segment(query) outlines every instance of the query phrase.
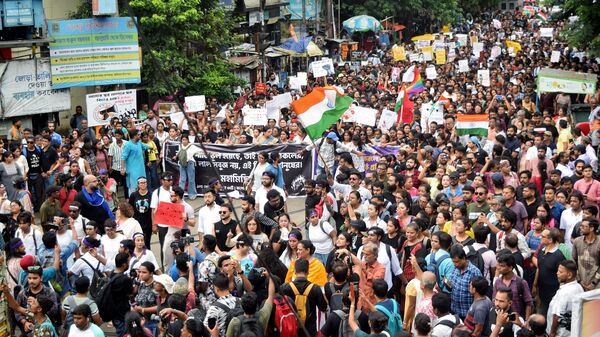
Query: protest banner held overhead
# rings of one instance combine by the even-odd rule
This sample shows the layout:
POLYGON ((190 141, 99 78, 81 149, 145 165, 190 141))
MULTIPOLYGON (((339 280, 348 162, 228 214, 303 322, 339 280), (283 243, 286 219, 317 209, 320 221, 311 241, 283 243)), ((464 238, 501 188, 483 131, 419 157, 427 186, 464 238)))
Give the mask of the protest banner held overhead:
POLYGON ((129 118, 137 118, 137 105, 136 90, 132 89, 130 90, 126 90, 98 93, 86 95, 86 107, 89 126, 108 125, 112 117, 117 117, 122 120, 125 120, 129 118))
MULTIPOLYGON (((298 154, 298 151, 305 147, 301 145, 271 145, 267 146, 249 145, 236 145, 230 146, 226 145, 206 144, 204 146, 208 152, 219 172, 225 192, 237 191, 244 192, 244 182, 249 176, 256 164, 258 154, 264 152, 278 152, 281 157, 281 163, 285 185, 290 196, 299 196, 305 194, 303 189, 305 179, 311 176, 312 168, 312 153, 298 154)), ((205 191, 209 186, 209 182, 216 177, 205 154, 201 151, 194 156, 195 162, 196 186, 198 191, 205 191)), ((171 158, 179 151, 180 144, 173 142, 165 142, 164 166, 166 171, 171 173, 175 176, 179 176, 179 163, 171 158)))

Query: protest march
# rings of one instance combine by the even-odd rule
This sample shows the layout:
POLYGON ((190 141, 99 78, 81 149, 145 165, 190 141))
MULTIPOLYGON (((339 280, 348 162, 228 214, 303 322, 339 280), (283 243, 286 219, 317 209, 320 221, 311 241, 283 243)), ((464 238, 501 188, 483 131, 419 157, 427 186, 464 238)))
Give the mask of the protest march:
POLYGON ((529 5, 505 11, 491 11, 457 25, 391 42, 372 31, 375 42, 367 49, 332 48, 324 56, 298 57, 292 67, 285 62, 265 66, 263 79, 240 87, 234 100, 224 101, 199 93, 178 94, 144 102, 134 88, 86 94, 84 106, 76 106, 66 126, 50 121, 37 133, 15 118, 6 137, 0 139, 0 248, 0 336, 259 337, 270 336, 293 337, 423 337, 596 336, 600 331, 594 320, 600 309, 600 174, 598 167, 600 136, 600 59, 567 43, 561 36, 566 20, 551 18, 551 7, 529 5))

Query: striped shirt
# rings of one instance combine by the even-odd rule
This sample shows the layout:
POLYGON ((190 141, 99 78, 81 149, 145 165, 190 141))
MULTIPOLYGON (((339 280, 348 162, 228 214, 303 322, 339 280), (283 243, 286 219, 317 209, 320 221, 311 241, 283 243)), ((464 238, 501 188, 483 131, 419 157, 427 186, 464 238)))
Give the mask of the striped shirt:
POLYGON ((114 142, 110 143, 108 154, 110 156, 112 156, 112 169, 118 171, 122 170, 121 169, 121 162, 122 150, 125 143, 126 142, 123 142, 120 147, 115 140, 114 142))

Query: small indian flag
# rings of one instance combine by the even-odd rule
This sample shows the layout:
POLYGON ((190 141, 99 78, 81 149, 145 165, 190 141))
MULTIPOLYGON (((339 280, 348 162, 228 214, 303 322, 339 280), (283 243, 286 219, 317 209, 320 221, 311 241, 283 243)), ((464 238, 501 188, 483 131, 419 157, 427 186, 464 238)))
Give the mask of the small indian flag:
POLYGON ((456 127, 458 136, 469 135, 478 135, 487 136, 489 127, 489 119, 487 114, 457 114, 457 121, 456 127))
POLYGON ((305 129, 309 137, 314 140, 321 137, 323 133, 333 124, 337 122, 348 109, 353 101, 351 97, 345 95, 341 89, 334 87, 317 87, 309 94, 291 104, 293 110, 297 115, 302 125, 305 129))
POLYGON ((544 13, 540 11, 540 12, 537 13, 535 18, 538 20, 539 20, 544 23, 546 23, 548 20, 548 16, 544 13))

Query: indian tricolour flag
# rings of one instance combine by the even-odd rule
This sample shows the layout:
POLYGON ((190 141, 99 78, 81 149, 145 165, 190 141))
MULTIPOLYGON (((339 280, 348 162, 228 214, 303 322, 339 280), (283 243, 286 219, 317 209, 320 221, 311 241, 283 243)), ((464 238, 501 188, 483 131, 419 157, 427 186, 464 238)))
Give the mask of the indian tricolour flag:
POLYGON ((487 136, 489 127, 489 120, 488 115, 484 114, 457 114, 457 121, 456 127, 458 136, 469 135, 478 135, 487 136))
POLYGON ((302 125, 305 129, 309 137, 314 140, 321 137, 323 133, 333 124, 336 123, 350 106, 353 100, 351 97, 345 95, 341 89, 334 87, 317 87, 309 94, 291 104, 293 110, 297 115, 302 125))
POLYGON ((548 21, 548 17, 544 12, 541 11, 537 12, 535 19, 542 21, 540 22, 545 23, 548 21))

